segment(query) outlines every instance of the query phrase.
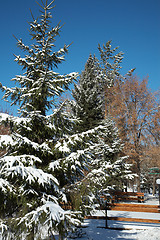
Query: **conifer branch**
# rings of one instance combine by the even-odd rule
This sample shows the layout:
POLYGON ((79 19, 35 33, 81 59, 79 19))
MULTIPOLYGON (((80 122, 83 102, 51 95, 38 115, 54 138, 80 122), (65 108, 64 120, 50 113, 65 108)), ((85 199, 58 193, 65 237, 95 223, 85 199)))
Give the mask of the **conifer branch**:
POLYGON ((36 3, 43 9, 45 8, 41 6, 38 2, 37 0, 36 3))
POLYGON ((54 6, 50 8, 50 7, 54 2, 56 0, 53 0, 47 7, 47 9, 52 9, 56 6, 54 4, 54 6))
POLYGON ((35 19, 30 8, 29 8, 31 15, 34 21, 35 21, 35 19))
POLYGON ((17 37, 13 34, 12 34, 14 38, 18 41, 19 41, 17 37))
POLYGON ((42 5, 45 7, 45 5, 43 1, 41 0, 42 5))

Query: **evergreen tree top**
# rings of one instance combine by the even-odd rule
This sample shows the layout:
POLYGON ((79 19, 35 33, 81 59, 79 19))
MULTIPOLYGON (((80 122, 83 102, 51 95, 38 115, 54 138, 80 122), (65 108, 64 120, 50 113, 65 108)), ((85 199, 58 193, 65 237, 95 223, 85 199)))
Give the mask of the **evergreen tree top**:
POLYGON ((53 0, 49 5, 47 0, 45 3, 41 0, 41 4, 39 4, 42 9, 40 18, 35 19, 32 14, 33 21, 30 24, 30 34, 32 43, 31 46, 25 45, 21 39, 17 39, 18 46, 21 50, 25 52, 25 57, 18 56, 14 56, 17 58, 15 60, 25 71, 23 75, 17 75, 15 78, 11 79, 19 85, 12 88, 8 88, 0 84, 1 89, 6 92, 5 93, 3 98, 6 99, 11 98, 12 105, 15 104, 19 104, 22 116, 27 116, 29 113, 38 111, 40 114, 45 116, 48 110, 52 109, 56 103, 55 97, 61 95, 65 90, 69 88, 70 83, 77 77, 77 73, 71 73, 66 75, 62 75, 52 70, 59 67, 57 66, 65 60, 65 55, 68 51, 69 45, 65 45, 57 51, 54 51, 55 47, 56 38, 60 33, 61 26, 59 24, 54 27, 51 27, 51 20, 52 16, 50 12, 52 8, 53 0))
POLYGON ((99 43, 98 48, 100 55, 100 67, 103 74, 104 81, 104 85, 107 87, 111 87, 114 83, 115 79, 120 76, 121 62, 122 62, 124 53, 120 51, 119 53, 118 51, 119 47, 112 48, 112 44, 111 46, 112 41, 111 40, 109 41, 101 47, 99 43))
POLYGON ((86 131, 86 130, 94 128, 103 118, 102 101, 102 93, 103 87, 100 69, 96 58, 90 54, 90 55, 85 65, 85 69, 82 72, 80 76, 78 84, 75 84, 75 88, 72 92, 73 98, 74 96, 75 101, 72 106, 72 109, 75 115, 83 122, 79 124, 80 131, 86 131))

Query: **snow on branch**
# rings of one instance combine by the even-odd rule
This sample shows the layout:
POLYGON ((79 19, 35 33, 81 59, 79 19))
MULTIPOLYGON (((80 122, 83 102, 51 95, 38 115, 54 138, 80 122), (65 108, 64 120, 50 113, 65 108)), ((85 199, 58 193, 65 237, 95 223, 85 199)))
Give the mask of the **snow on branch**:
POLYGON ((1 236, 2 234, 2 237, 4 232, 8 232, 8 230, 9 230, 7 225, 0 219, 0 226, 1 236))
POLYGON ((14 124, 18 125, 22 123, 25 124, 31 120, 29 118, 25 118, 12 116, 8 114, 2 113, 0 113, 0 123, 7 122, 14 122, 14 124))
POLYGON ((8 168, 4 169, 4 173, 7 177, 10 176, 13 178, 14 178, 14 176, 20 175, 22 179, 25 179, 30 184, 34 183, 38 183, 38 184, 43 186, 44 187, 50 187, 50 186, 54 187, 55 190, 58 191, 58 186, 59 184, 56 178, 51 174, 45 173, 43 170, 31 167, 27 167, 18 165, 19 166, 15 166, 8 168))
POLYGON ((22 137, 22 136, 16 133, 16 134, 13 135, 13 139, 14 137, 17 142, 19 146, 27 144, 25 145, 27 145, 34 149, 34 150, 39 151, 46 152, 46 150, 49 154, 53 155, 52 151, 51 150, 46 143, 40 144, 34 142, 30 140, 26 137, 22 137))
POLYGON ((2 158, 1 159, 1 171, 4 168, 11 168, 11 167, 19 165, 20 166, 24 166, 24 165, 28 166, 32 166, 36 163, 38 162, 41 163, 41 160, 37 157, 36 157, 33 155, 20 155, 18 156, 6 156, 2 158))
POLYGON ((0 189, 3 193, 7 193, 9 189, 10 192, 14 192, 13 186, 7 181, 7 180, 0 178, 0 189))
POLYGON ((48 234, 53 236, 59 232, 59 228, 63 223, 64 231, 65 232, 69 226, 73 224, 78 226, 79 224, 80 226, 80 221, 77 219, 75 219, 76 215, 76 213, 72 213, 71 211, 64 211, 59 205, 54 203, 51 201, 47 201, 46 203, 34 210, 28 213, 23 217, 19 219, 18 226, 23 225, 27 228, 31 230, 35 225, 37 232, 41 238, 43 233, 44 235, 44 231, 42 234, 42 224, 45 229, 46 236, 43 237, 48 237, 48 234))
POLYGON ((13 145, 14 142, 12 137, 8 135, 0 135, 0 148, 5 146, 12 145, 13 145))
POLYGON ((98 131, 104 129, 104 126, 100 125, 99 126, 87 131, 81 133, 77 133, 70 136, 66 136, 65 138, 59 140, 55 146, 55 148, 56 148, 65 152, 66 151, 67 153, 68 149, 67 145, 75 145, 75 142, 83 142, 85 138, 87 138, 91 136, 89 135, 93 136, 91 135, 98 133, 98 131))

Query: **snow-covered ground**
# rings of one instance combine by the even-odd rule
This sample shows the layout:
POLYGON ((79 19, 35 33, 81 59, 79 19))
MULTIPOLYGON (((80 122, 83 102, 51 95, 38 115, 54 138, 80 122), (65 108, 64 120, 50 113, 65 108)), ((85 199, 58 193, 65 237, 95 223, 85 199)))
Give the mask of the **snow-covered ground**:
MULTIPOLYGON (((115 227, 128 227, 133 229, 131 230, 118 230, 108 229, 102 228, 105 224, 104 220, 87 220, 86 219, 85 224, 87 227, 82 231, 85 232, 85 233, 83 237, 77 238, 77 240, 117 240, 117 239, 121 240, 125 239, 130 240, 134 239, 141 240, 160 240, 160 224, 143 224, 145 223, 140 224, 121 222, 111 223, 108 225, 115 227), (142 229, 137 228, 140 226, 142 229)), ((66 238, 69 239, 71 238, 66 238)))
MULTIPOLYGON (((159 224, 149 223, 141 223, 118 221, 113 221, 109 220, 107 225, 111 228, 106 230, 105 225, 105 220, 90 219, 86 219, 84 223, 83 228, 78 231, 77 235, 77 237, 79 233, 79 237, 76 238, 76 240, 136 240, 134 239, 141 240, 160 240, 160 222, 159 224), (117 228, 125 228, 125 230, 117 230, 117 228)), ((160 213, 145 213, 116 211, 108 211, 108 216, 131 217, 137 218, 156 219, 160 220, 160 213)), ((146 200, 144 204, 143 202, 142 204, 159 205, 158 196, 154 198, 151 194, 146 200)), ((97 211, 93 215, 101 216, 105 215, 105 211, 97 211)), ((66 237, 67 240, 72 240, 73 238, 66 237)), ((0 240, 6 240, 0 237, 0 240)), ((56 236, 55 239, 58 240, 58 236, 56 236)), ((75 239, 75 236, 76 235, 71 236, 75 239)))
MULTIPOLYGON (((81 237, 77 238, 77 240, 117 240, 117 239, 121 240, 125 239, 130 240, 134 239, 141 240, 160 240, 160 224, 144 223, 126 222, 112 221, 108 221, 108 226, 113 229, 105 229, 105 220, 87 219, 84 223, 84 227, 82 231, 83 231, 84 235, 81 237), (131 230, 117 230, 112 228, 123 228, 129 229, 131 230)), ((136 213, 117 211, 108 211, 108 216, 120 216, 140 218, 156 219, 160 219, 160 213, 140 213, 134 212, 136 213)), ((158 199, 158 197, 154 197, 150 195, 151 196, 148 196, 144 204, 158 205, 159 204, 158 199)), ((100 211, 93 214, 100 215, 104 215, 104 211, 100 211)), ((66 239, 70 239, 72 238, 68 238, 66 239)))

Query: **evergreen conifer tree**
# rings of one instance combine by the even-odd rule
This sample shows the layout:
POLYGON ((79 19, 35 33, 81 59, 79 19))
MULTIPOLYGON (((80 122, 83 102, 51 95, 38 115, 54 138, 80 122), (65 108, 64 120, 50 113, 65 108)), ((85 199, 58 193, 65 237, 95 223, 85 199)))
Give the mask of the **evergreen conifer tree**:
POLYGON ((72 106, 72 110, 76 117, 77 117, 82 121, 78 124, 79 126, 78 127, 79 131, 83 131, 91 129, 97 126, 101 122, 104 117, 102 116, 104 115, 102 107, 103 101, 101 94, 102 96, 103 89, 100 72, 98 66, 98 64, 97 59, 90 54, 90 55, 85 65, 85 68, 80 75, 79 84, 75 84, 72 92, 75 102, 73 102, 72 106))
POLYGON ((91 163, 92 169, 91 167, 91 172, 87 175, 88 180, 89 178, 90 184, 94 190, 95 194, 98 192, 98 195, 108 191, 110 189, 124 189, 125 179, 131 177, 131 175, 130 166, 126 161, 128 157, 123 154, 123 144, 121 143, 121 139, 119 138, 118 129, 116 128, 114 123, 110 117, 107 117, 109 118, 103 120, 101 124, 102 124, 103 128, 99 130, 98 138, 98 142, 96 152, 96 159, 94 159, 91 163))
POLYGON ((118 52, 119 47, 112 48, 112 44, 111 46, 112 41, 111 40, 109 41, 101 47, 99 43, 98 48, 100 56, 99 65, 101 73, 101 76, 103 84, 103 106, 105 114, 105 119, 107 116, 107 109, 110 104, 109 100, 106 95, 107 89, 112 87, 114 84, 115 79, 120 79, 120 75, 122 79, 123 78, 120 73, 121 65, 123 58, 123 52, 118 52))
POLYGON ((105 92, 105 87, 111 87, 114 82, 114 79, 119 76, 120 63, 122 59, 122 53, 115 53, 117 48, 112 50, 111 45, 111 40, 105 45, 103 46, 103 50, 99 45, 99 50, 101 54, 101 59, 99 62, 94 56, 94 58, 90 55, 84 70, 81 75, 78 83, 73 91, 74 102, 72 104, 72 108, 75 115, 80 118, 80 123, 78 126, 78 131, 80 131, 97 128, 99 125, 98 133, 92 135, 92 141, 90 141, 90 145, 94 144, 93 151, 94 152, 91 161, 89 170, 81 184, 79 184, 79 188, 83 189, 82 194, 85 192, 82 186, 90 186, 90 194, 87 190, 87 194, 92 196, 90 199, 98 198, 97 191, 99 195, 105 189, 122 187, 124 178, 126 174, 131 173, 127 170, 129 166, 126 162, 126 156, 122 157, 122 145, 120 140, 118 137, 118 131, 115 127, 113 122, 110 117, 105 115, 104 106, 106 105, 105 92))
POLYGON ((74 134, 74 125, 76 120, 64 110, 66 104, 65 102, 58 105, 56 97, 61 95, 65 90, 69 88, 69 84, 77 77, 77 73, 73 73, 65 75, 61 75, 53 70, 64 60, 65 53, 68 53, 68 46, 64 46, 59 51, 54 51, 56 38, 59 34, 61 27, 62 26, 58 25, 52 28, 50 25, 52 5, 54 1, 50 3, 46 0, 44 4, 41 0, 42 13, 39 19, 34 19, 30 24, 30 33, 32 41, 32 46, 25 45, 21 39, 16 41, 21 50, 25 52, 25 57, 16 56, 16 62, 21 66, 24 71, 24 75, 18 75, 13 79, 18 85, 12 88, 9 88, 0 84, 1 89, 5 92, 4 97, 5 100, 11 99, 12 104, 19 104, 20 117, 15 117, 5 114, 1 114, 0 122, 9 125, 11 130, 10 135, 0 135, 0 147, 6 151, 0 159, 0 225, 3 235, 2 239, 42 239, 51 236, 54 240, 54 235, 58 233, 60 240, 65 235, 71 225, 75 225, 80 223, 75 213, 63 210, 60 206, 60 202, 67 198, 61 189, 66 185, 73 183, 78 180, 83 176, 83 169, 86 167, 87 161, 90 157, 90 153, 88 149, 84 149, 84 143, 89 137, 91 133, 89 131, 82 134, 74 134), (47 115, 50 109, 54 112, 50 115, 47 115))
POLYGON ((102 75, 104 86, 108 88, 109 87, 113 86, 115 79, 119 77, 120 75, 121 64, 123 59, 123 52, 118 52, 116 51, 120 48, 118 47, 116 47, 112 49, 112 44, 111 46, 112 41, 111 40, 109 41, 101 47, 99 43, 98 48, 100 55, 100 59, 99 64, 103 77, 102 75))

